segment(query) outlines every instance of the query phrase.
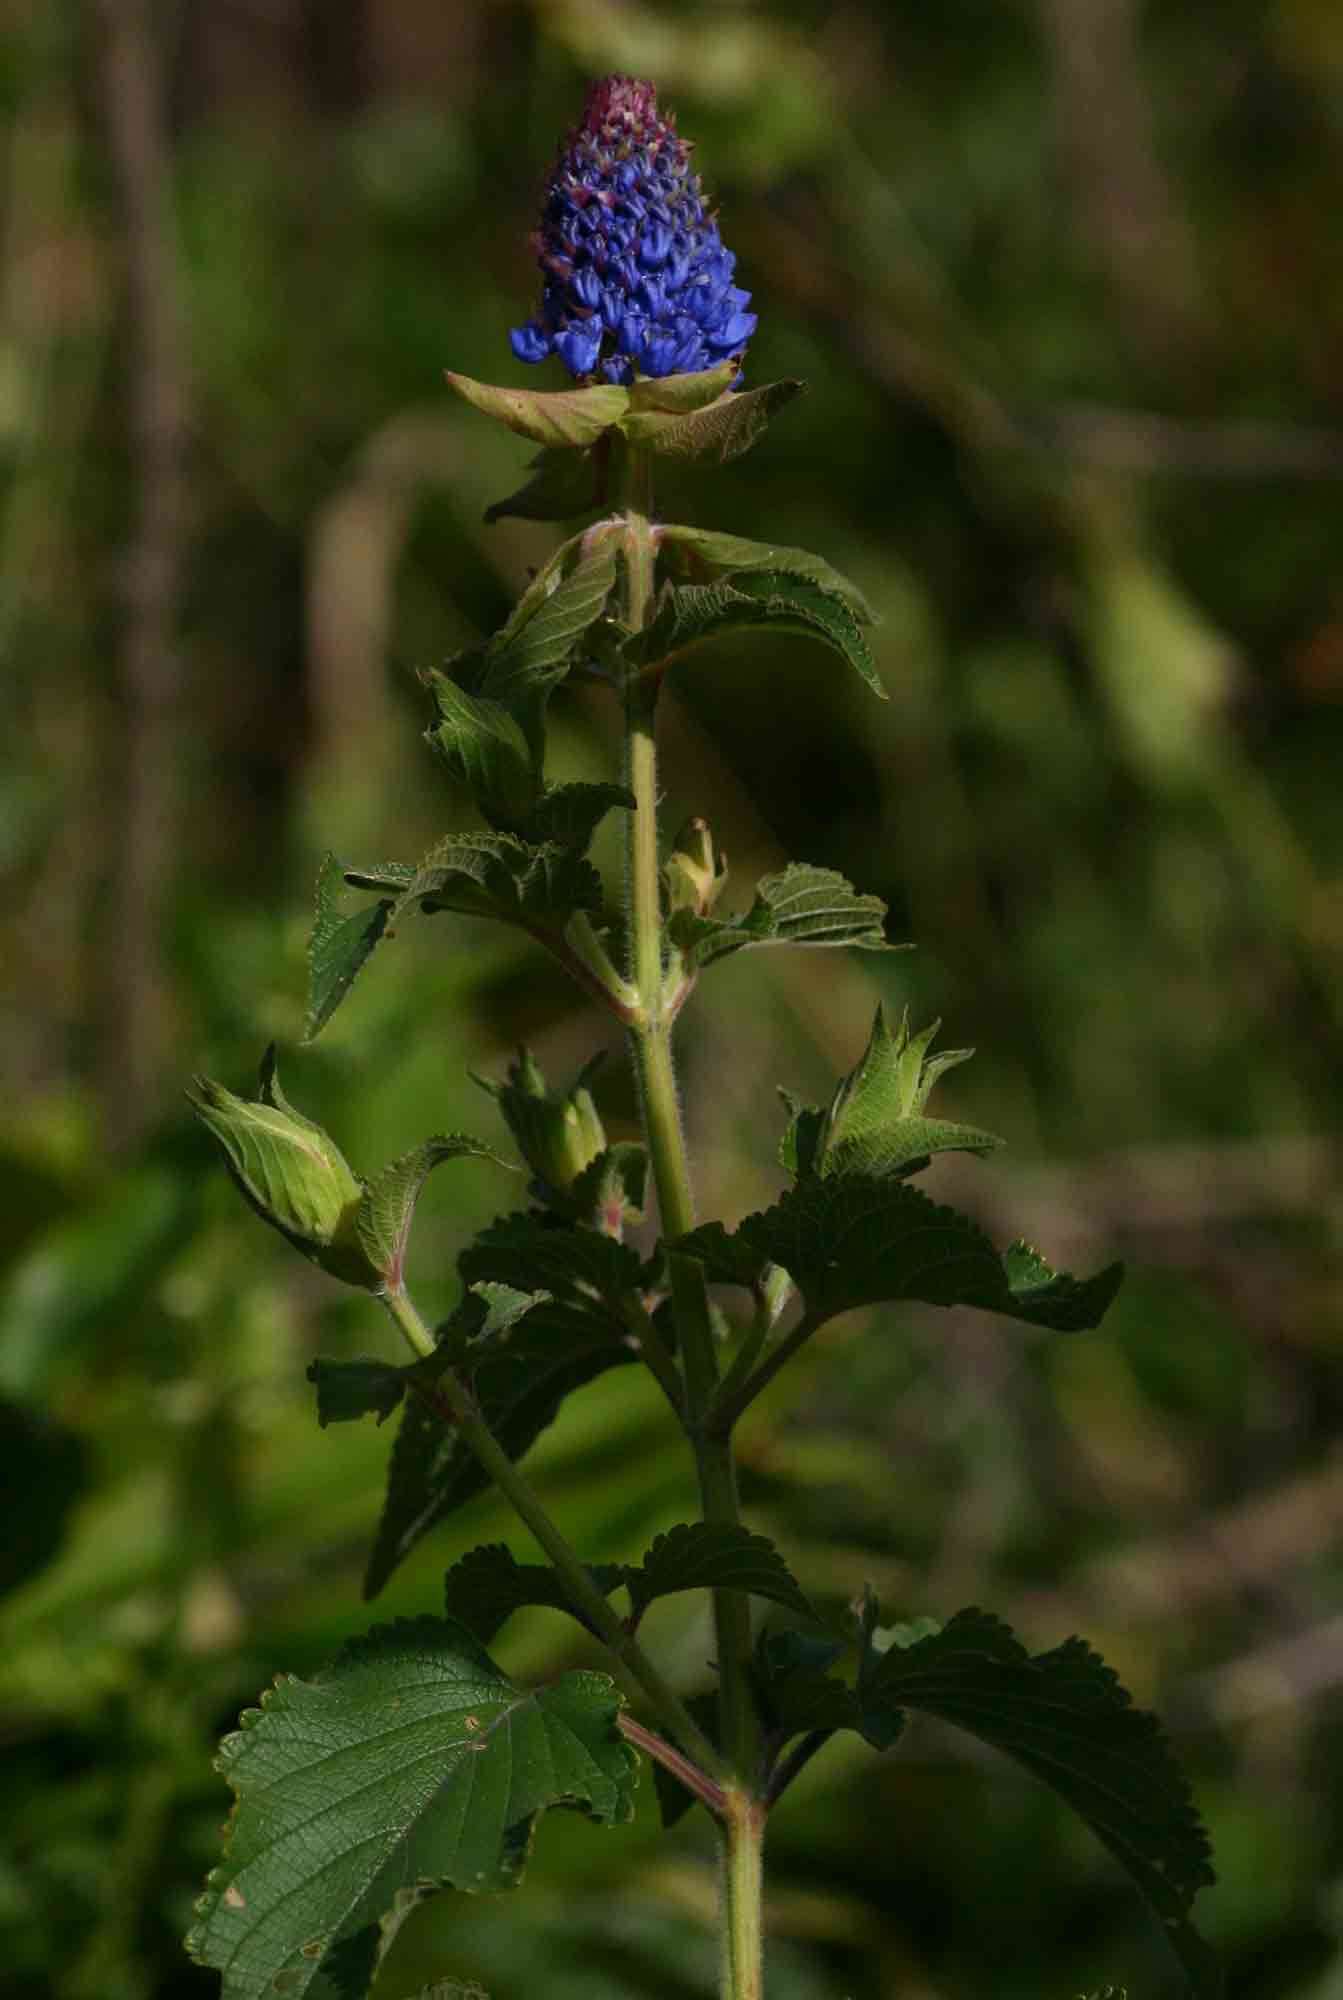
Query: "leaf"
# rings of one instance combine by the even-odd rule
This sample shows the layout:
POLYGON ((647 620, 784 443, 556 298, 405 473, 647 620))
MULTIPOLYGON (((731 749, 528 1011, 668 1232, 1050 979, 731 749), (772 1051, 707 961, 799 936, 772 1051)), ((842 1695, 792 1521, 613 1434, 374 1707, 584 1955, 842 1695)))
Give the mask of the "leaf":
POLYGON ((876 1176, 905 1177, 927 1165, 933 1153, 954 1150, 985 1154, 1003 1143, 993 1135, 956 1123, 922 1117, 923 1107, 938 1075, 969 1058, 971 1050, 946 1051, 931 1059, 925 1054, 939 1024, 935 1022, 916 1037, 909 1037, 907 1012, 894 1032, 887 1027, 883 1010, 878 1005, 869 1042, 857 1066, 840 1083, 824 1117, 806 1107, 796 1107, 782 1150, 797 1174, 861 1173, 876 1176))
POLYGON ((598 1229, 642 1221, 645 1208, 649 1160, 646 1148, 637 1141, 617 1141, 593 1159, 568 1190, 568 1204, 578 1220, 598 1229))
MULTIPOLYGON (((452 1356, 471 1386, 482 1416, 510 1458, 518 1461, 554 1419, 567 1395, 610 1368, 635 1361, 623 1327, 587 1300, 541 1298, 512 1324, 490 1332, 483 1325, 471 1340, 454 1327, 450 1335, 452 1356)), ((365 1597, 375 1596, 418 1541, 490 1482, 460 1435, 417 1397, 407 1401, 391 1457, 386 1499, 365 1576, 365 1597)))
POLYGON ((815 639, 841 655, 880 697, 886 698, 860 620, 843 595, 824 589, 810 579, 763 571, 748 573, 707 585, 665 583, 659 593, 648 625, 625 641, 625 656, 635 670, 664 672, 696 648, 737 630, 767 628, 815 639))
POLYGON ((551 521, 566 520, 588 513, 599 504, 597 468, 590 448, 545 449, 534 459, 529 468, 533 476, 513 494, 485 509, 484 520, 488 525, 506 517, 551 521))
POLYGON ((576 538, 559 553, 563 561, 548 565, 515 608, 507 623, 485 647, 477 692, 516 711, 529 700, 544 695, 564 677, 586 632, 603 614, 616 581, 618 545, 615 535, 596 531, 576 538))
POLYGON ((1017 1760, 1074 1808, 1132 1876, 1158 1915, 1197 1992, 1213 1994, 1221 1987, 1215 1959, 1187 1919, 1194 1896, 1215 1880, 1207 1835, 1156 1717, 1135 1707, 1110 1667, 1079 1637, 1032 1658, 1005 1624, 978 1609, 959 1612, 940 1632, 869 1658, 859 1687, 862 1701, 935 1714, 1017 1760))
POLYGON ((602 385, 570 391, 538 392, 481 383, 456 372, 444 371, 449 386, 466 401, 515 432, 549 448, 587 447, 624 415, 631 398, 622 386, 602 385))
POLYGON ((630 413, 653 411, 683 414, 697 411, 722 398, 740 372, 740 363, 730 358, 712 369, 637 380, 629 390, 630 413))
POLYGON ((509 828, 527 820, 539 801, 543 783, 528 737, 518 720, 500 701, 472 695, 447 676, 436 671, 429 676, 439 715, 438 724, 426 732, 427 739, 443 760, 452 776, 468 790, 474 802, 491 823, 509 828))
POLYGON ((552 844, 585 855, 599 823, 612 809, 636 810, 636 798, 626 787, 610 783, 573 782, 548 788, 520 831, 528 842, 539 845, 552 844))
POLYGON ((309 947, 309 990, 304 1039, 312 1041, 336 1010, 386 930, 392 903, 385 899, 350 916, 341 915, 338 905, 345 874, 335 856, 328 852, 321 865, 317 883, 315 920, 309 947))
MULTIPOLYGON (((468 1552, 448 1571, 445 1581, 445 1608, 448 1616, 465 1625, 483 1645, 487 1645, 514 1610, 535 1606, 562 1610, 590 1630, 583 1613, 571 1603, 556 1572, 548 1565, 520 1565, 504 1544, 488 1544, 468 1552)), ((624 1581, 621 1565, 600 1564, 588 1566, 588 1573, 597 1589, 607 1595, 624 1581)))
POLYGON ((692 580, 735 576, 744 572, 763 571, 810 581, 829 594, 841 598, 862 624, 876 623, 875 613, 859 589, 821 557, 802 550, 678 524, 665 524, 660 528, 662 556, 686 570, 692 580))
POLYGON ((380 1425, 400 1404, 406 1391, 407 1369, 373 1358, 361 1357, 348 1361, 332 1361, 318 1356, 306 1369, 306 1378, 316 1386, 318 1425, 324 1429, 330 1424, 357 1420, 369 1414, 375 1415, 380 1425))
MULTIPOLYGON (((399 917, 403 908, 417 904, 429 915, 444 911, 495 918, 534 932, 559 932, 577 910, 595 913, 601 908, 602 884, 594 868, 576 851, 556 845, 532 846, 510 834, 470 832, 446 836, 422 859, 405 884, 393 914, 399 917)), ((373 880, 368 871, 349 871, 358 882, 373 880)))
POLYGON ((750 1287, 770 1261, 785 1267, 803 1294, 808 1315, 820 1322, 855 1307, 905 1299, 946 1306, 971 1305, 1063 1332, 1097 1326, 1119 1287, 1123 1267, 1115 1263, 1084 1282, 1055 1271, 1027 1245, 1014 1245, 1002 1259, 976 1224, 952 1209, 938 1206, 904 1183, 861 1173, 804 1179, 767 1211, 750 1215, 730 1234, 721 1223, 707 1224, 681 1239, 676 1248, 703 1261, 709 1278, 750 1287))
POLYGON ((908 948, 889 944, 882 933, 887 906, 877 896, 858 893, 838 872, 794 862, 780 873, 760 880, 750 910, 735 916, 709 914, 703 917, 688 908, 673 912, 667 927, 673 942, 698 969, 746 946, 774 944, 845 946, 884 950, 908 948))
POLYGON ((760 439, 776 411, 802 392, 805 385, 798 380, 785 379, 753 390, 727 393, 703 408, 682 414, 650 409, 631 409, 619 424, 629 442, 660 455, 724 463, 745 453, 760 439))
POLYGON ((693 1589, 731 1589, 768 1599, 814 1621, 817 1617, 774 1544, 766 1537, 734 1524, 702 1522, 680 1525, 658 1535, 639 1566, 627 1566, 624 1572, 636 1621, 657 1598, 693 1589))
POLYGON ((637 1762, 618 1732, 619 1695, 606 1675, 572 1671, 544 1690, 527 1691, 508 1680, 463 1626, 425 1618, 381 1627, 349 1645, 311 1681, 282 1676, 221 1746, 220 1768, 237 1796, 223 1862, 211 1876, 187 1945, 196 1961, 222 1971, 224 2000, 269 2000, 278 1991, 297 2000, 318 1982, 348 1994, 363 1993, 380 1957, 380 1926, 403 1915, 406 1901, 448 1886, 475 1893, 517 1886, 523 1874, 536 1818, 555 1806, 571 1807, 608 1826, 630 1819, 637 1762))
POLYGON ((382 1274, 387 1288, 397 1290, 403 1281, 405 1256, 416 1205, 425 1180, 435 1167, 454 1158, 470 1157, 487 1159, 499 1166, 508 1166, 491 1148, 465 1134, 438 1135, 413 1148, 375 1175, 365 1188, 356 1214, 356 1230, 373 1268, 382 1274))
POLYGON ((637 1251, 596 1229, 574 1225, 528 1211, 500 1217, 487 1226, 462 1253, 458 1265, 465 1284, 500 1278, 583 1302, 603 1301, 609 1309, 612 1333, 625 1331, 618 1312, 623 1297, 640 1286, 643 1268, 637 1251))

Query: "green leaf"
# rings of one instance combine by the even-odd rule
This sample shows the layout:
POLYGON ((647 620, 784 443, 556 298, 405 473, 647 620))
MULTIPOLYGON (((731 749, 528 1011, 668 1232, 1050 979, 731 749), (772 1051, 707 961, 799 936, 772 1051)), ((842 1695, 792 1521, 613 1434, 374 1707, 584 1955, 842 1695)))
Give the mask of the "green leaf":
MULTIPOLYGON (((489 1544, 470 1551, 448 1571, 445 1581, 445 1607, 447 1614, 467 1627, 483 1645, 487 1645, 513 1612, 526 1607, 543 1607, 561 1610, 591 1630, 583 1613, 570 1602, 561 1580, 550 1565, 521 1565, 504 1544, 489 1544)), ((607 1595, 624 1581, 621 1565, 600 1564, 588 1566, 588 1573, 597 1589, 607 1595)))
POLYGON ((465 1134, 438 1135, 413 1148, 375 1175, 365 1188, 355 1217, 358 1236, 374 1269, 381 1273, 387 1289, 398 1289, 403 1280, 405 1257, 417 1200, 429 1174, 437 1165, 461 1157, 484 1158, 499 1166, 508 1165, 492 1149, 465 1134))
POLYGON ((481 383, 456 372, 444 371, 449 386, 467 402, 519 434, 543 446, 564 449, 588 446, 623 416, 631 401, 625 388, 609 385, 557 392, 537 392, 481 383))
POLYGON ((748 573, 707 585, 665 583, 658 595, 650 623, 624 643, 625 656, 635 670, 664 672, 696 648, 737 630, 767 628, 815 639, 841 655, 880 697, 886 698, 859 618, 843 595, 824 589, 810 579, 764 571, 748 573))
POLYGON ((599 503, 597 468, 590 448, 544 449, 530 464, 531 477, 518 491, 485 509, 484 520, 488 525, 507 517, 549 521, 570 520, 593 510, 599 503))
POLYGON ((468 790, 474 802, 491 823, 511 828, 529 819, 541 796, 542 782, 529 739, 518 720, 500 701, 474 696, 442 673, 433 672, 429 677, 440 719, 427 733, 427 739, 442 758, 452 776, 468 790))
MULTIPOLYGON (((568 1298, 541 1298, 510 1324, 479 1327, 473 1337, 464 1337, 457 1315, 445 1331, 445 1345, 473 1391, 482 1416, 510 1458, 520 1460, 572 1392, 611 1367, 628 1364, 636 1358, 625 1337, 624 1326, 592 1302, 568 1298)), ((365 1577, 365 1597, 374 1597, 419 1540, 490 1483, 461 1437, 418 1397, 408 1399, 390 1460, 386 1500, 365 1577)), ((502 1293, 506 1286, 479 1285, 480 1293, 502 1293)))
POLYGON ((877 896, 858 893, 838 872, 794 862, 780 873, 760 880, 750 910, 734 916, 711 914, 702 916, 689 909, 676 910, 669 920, 668 930, 673 942, 697 969, 746 946, 780 944, 847 946, 880 950, 908 948, 889 944, 882 933, 887 906, 877 896))
POLYGON ((196 1961, 222 1971, 224 2000, 270 2000, 277 1991, 298 2000, 319 1981, 349 1995, 364 1992, 380 1957, 382 1923, 403 1916, 407 1894, 418 1899, 446 1886, 477 1893, 516 1886, 523 1874, 536 1818, 551 1807, 571 1807, 608 1826, 630 1819, 637 1763, 618 1731, 619 1695, 606 1675, 572 1671, 544 1690, 528 1691, 509 1681, 464 1627, 428 1618, 378 1628, 348 1646, 310 1682, 283 1676, 221 1747, 220 1766, 236 1796, 223 1863, 211 1876, 187 1945, 196 1961))
POLYGON ((345 875, 335 856, 329 852, 322 862, 317 883, 315 919, 309 947, 309 990, 304 1039, 310 1042, 333 1015, 386 930, 392 903, 386 898, 349 916, 342 915, 338 906, 345 875))
MULTIPOLYGON (((418 905, 427 915, 445 911, 495 918, 533 932, 559 932, 577 909, 595 913, 601 908, 601 881, 592 865, 571 849, 553 845, 534 847, 510 834, 469 832, 450 835, 435 845, 414 869, 406 873, 394 914, 398 919, 405 908, 418 905)), ((389 879, 382 871, 351 869, 346 878, 361 886, 389 879)))
POLYGON ((569 1204, 577 1219, 596 1229, 637 1223, 643 1219, 646 1197, 649 1160, 646 1148, 637 1141, 618 1141, 601 1152, 574 1182, 569 1192, 569 1204))
POLYGON ((552 844, 585 855, 597 826, 609 812, 616 809, 636 810, 636 800, 627 787, 610 783, 573 782, 548 788, 520 831, 528 842, 539 845, 552 844))
POLYGON ((533 1212, 519 1212, 495 1219, 461 1254, 458 1267, 465 1284, 501 1279, 589 1304, 599 1300, 607 1305, 612 1333, 625 1331, 618 1311, 623 1297, 641 1285, 642 1267, 638 1252, 597 1229, 581 1227, 533 1212))
POLYGON ((657 1537, 639 1566, 627 1566, 625 1576, 636 1621, 660 1597, 695 1589, 730 1589, 765 1598, 813 1620, 817 1617, 773 1542, 736 1524, 700 1522, 676 1526, 657 1537))
POLYGON ((1208 1838, 1155 1715, 1136 1709, 1110 1667, 1079 1637, 1033 1658, 1001 1621, 975 1608, 959 1613, 938 1633, 867 1659, 859 1693, 865 1705, 910 1708, 939 1716, 1017 1760, 1070 1804, 1129 1872, 1157 1913, 1197 1992, 1218 1992, 1221 1977, 1212 1954, 1189 1922, 1188 1912, 1199 1889, 1215 1881, 1208 1838))
POLYGON ((400 1405, 407 1387, 407 1369, 373 1358, 361 1357, 348 1361, 332 1361, 318 1356, 308 1367, 305 1377, 316 1386, 318 1423, 323 1428, 334 1423, 358 1420, 369 1414, 375 1415, 379 1425, 400 1405))
POLYGON ((1016 1244, 1001 1259, 976 1223, 898 1181, 861 1173, 804 1179, 767 1211, 750 1215, 730 1234, 720 1222, 705 1225, 680 1240, 677 1248, 702 1260, 709 1278, 751 1287, 769 1262, 785 1267, 804 1296, 807 1314, 819 1322, 856 1307, 906 1299, 946 1306, 971 1305, 1063 1332, 1097 1326, 1119 1287, 1123 1268, 1116 1263, 1084 1282, 1053 1270, 1028 1246, 1016 1244))
POLYGON ((771 1729, 786 1734, 860 1727, 858 1704, 852 1690, 828 1672, 846 1650, 843 1642, 811 1632, 787 1630, 765 1633, 757 1643, 755 1655, 755 1680, 771 1729))
POLYGON ((515 711, 546 694, 566 675, 587 632, 604 613, 617 577, 618 542, 614 534, 595 530, 566 544, 519 601, 506 624, 484 649, 476 692, 515 711))
POLYGON ((929 1059, 926 1052, 939 1024, 935 1022, 916 1037, 909 1037, 907 1012, 893 1032, 887 1026, 882 1008, 878 1006, 868 1045, 858 1065, 840 1083, 824 1117, 807 1107, 795 1107, 782 1152, 797 1175, 851 1173, 903 1178, 923 1168, 934 1153, 955 1150, 984 1154, 1003 1143, 995 1136, 968 1126, 922 1117, 923 1107, 938 1075, 969 1058, 972 1050, 947 1051, 929 1059))
POLYGON ((630 413, 651 411, 684 414, 700 410, 709 404, 721 400, 740 371, 737 360, 730 359, 711 369, 656 378, 640 378, 629 388, 630 413))
POLYGON ((734 576, 750 571, 780 574, 814 583, 827 594, 842 599, 860 622, 869 625, 876 622, 875 614, 860 589, 822 558, 803 550, 679 524, 666 524, 660 529, 663 558, 681 568, 691 582, 734 576))
POLYGON ((774 414, 804 389, 803 382, 786 379, 753 390, 724 394, 704 407, 683 413, 632 407, 619 426, 631 443, 660 455, 724 463, 745 453, 761 438, 774 414))

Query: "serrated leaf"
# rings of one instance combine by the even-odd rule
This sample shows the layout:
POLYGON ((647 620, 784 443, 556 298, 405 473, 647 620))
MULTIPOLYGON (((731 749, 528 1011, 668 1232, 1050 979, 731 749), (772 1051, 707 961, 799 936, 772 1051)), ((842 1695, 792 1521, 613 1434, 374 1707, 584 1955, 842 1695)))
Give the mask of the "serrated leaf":
POLYGON ((547 789, 521 829, 522 836, 534 844, 551 844, 586 855, 597 826, 611 810, 636 810, 636 798, 626 787, 610 783, 572 782, 547 789))
POLYGON ((349 1994, 376 1968, 381 1921, 399 1917, 398 1901, 449 1886, 473 1893, 516 1886, 523 1874, 536 1818, 554 1806, 575 1807, 603 1825, 630 1819, 637 1762, 618 1732, 619 1695, 606 1675, 569 1672, 548 1688, 530 1692, 509 1681, 464 1627, 428 1618, 373 1629, 309 1682, 283 1676, 221 1747, 220 1767, 237 1796, 223 1864, 213 1872, 187 1945, 196 1961, 222 1971, 224 2000, 269 2000, 278 1990, 297 2000, 323 1979, 349 1994))
POLYGON ((573 519, 594 509, 599 504, 597 471, 591 448, 547 448, 530 463, 531 478, 513 494, 485 509, 484 520, 488 525, 507 517, 549 521, 573 519))
POLYGON ((519 434, 549 448, 588 447, 626 412, 630 401, 628 391, 616 385, 600 385, 571 391, 539 392, 481 383, 459 373, 444 371, 449 386, 467 402, 519 434))
POLYGON ((659 455, 724 463, 745 453, 761 438, 774 414, 802 391, 805 385, 798 380, 785 379, 753 390, 726 393, 703 408, 684 413, 632 408, 619 424, 629 442, 659 455))
MULTIPOLYGON (((636 1357, 620 1324, 591 1302, 549 1297, 533 1304, 522 1319, 501 1330, 465 1339, 455 1329, 449 1339, 452 1357, 471 1387, 483 1417, 510 1458, 520 1460, 572 1392, 611 1367, 632 1363, 636 1357)), ((490 1482, 456 1429, 446 1425, 419 1397, 407 1402, 390 1459, 387 1494, 365 1577, 365 1597, 375 1597, 407 1554, 422 1538, 490 1482)))
POLYGON ((636 1620, 657 1598, 693 1589, 731 1589, 768 1599, 815 1621, 816 1615, 774 1544, 766 1537, 734 1524, 702 1522, 679 1525, 658 1536, 639 1565, 626 1567, 625 1575, 636 1620))
POLYGON ((810 581, 827 593, 843 600, 859 621, 870 626, 877 619, 862 591, 824 559, 808 551, 680 524, 663 524, 660 545, 664 558, 683 569, 691 581, 735 576, 747 572, 768 572, 810 581))
POLYGON ((576 1179, 568 1192, 568 1203, 578 1219, 597 1229, 613 1233, 626 1224, 642 1220, 646 1200, 649 1159, 646 1148, 637 1141, 618 1141, 601 1152, 576 1179))
POLYGON ((629 389, 630 412, 654 411, 684 414, 699 410, 721 399, 740 371, 739 363, 732 358, 711 369, 656 378, 639 378, 629 389))
POLYGON ((905 1299, 946 1306, 970 1305, 1063 1332, 1097 1326, 1119 1287, 1123 1268, 1116 1263, 1086 1281, 1052 1270, 1037 1253, 1017 1244, 1001 1259, 977 1224, 947 1207, 938 1206, 904 1183, 858 1173, 803 1180, 768 1210, 749 1216, 730 1234, 721 1223, 708 1224, 681 1239, 677 1248, 702 1260, 709 1278, 751 1286, 768 1262, 783 1265, 803 1294, 808 1314, 819 1322, 852 1308, 905 1299))
POLYGON ((410 1229, 419 1195, 430 1172, 441 1163, 464 1157, 487 1159, 499 1166, 508 1165, 491 1148, 465 1134, 451 1134, 434 1136, 385 1167, 366 1184, 356 1215, 356 1231, 372 1266, 382 1274, 387 1289, 397 1289, 402 1282, 410 1229))
POLYGON ((816 639, 841 655, 881 698, 885 697, 860 620, 842 594, 824 589, 809 578, 764 571, 746 573, 708 585, 666 583, 657 597, 652 618, 644 628, 625 642, 625 655, 634 669, 664 672, 695 649, 733 631, 767 628, 816 639))
POLYGON ((517 711, 527 699, 547 693, 567 672, 588 629, 603 615, 616 581, 618 544, 613 533, 577 537, 576 561, 557 569, 547 567, 545 589, 526 593, 505 626, 485 648, 478 692, 517 711))
MULTIPOLYGON (((563 1611, 590 1630, 586 1616, 570 1602, 560 1578, 550 1565, 519 1564, 504 1544, 486 1544, 467 1553, 448 1572, 445 1579, 445 1608, 448 1616, 464 1624, 483 1645, 488 1645, 498 1630, 517 1609, 543 1607, 563 1611)), ((606 1596, 623 1582, 623 1570, 619 1564, 588 1565, 588 1573, 596 1588, 606 1596)))
POLYGON ((668 921, 668 930, 673 942, 696 967, 703 967, 745 946, 791 944, 819 947, 849 946, 883 950, 907 948, 889 944, 882 933, 887 906, 876 895, 860 894, 838 872, 794 862, 780 873, 762 879, 757 885, 753 903, 747 911, 734 915, 700 915, 689 909, 676 910, 668 921))
POLYGON ((317 881, 315 918, 309 946, 309 987, 304 1039, 310 1042, 333 1015, 386 930, 393 902, 386 898, 351 915, 341 914, 338 901, 346 877, 334 854, 328 853, 322 862, 317 881))
POLYGON ((510 828, 526 821, 538 805, 543 785, 530 740, 517 719, 500 701, 473 695, 446 675, 434 672, 429 677, 440 720, 427 733, 427 739, 447 766, 451 775, 468 790, 474 802, 492 824, 510 828))
POLYGON ((1157 1913, 1197 1992, 1211 1995, 1221 1988, 1216 1961, 1188 1920, 1197 1890, 1214 1882, 1209 1841, 1156 1717, 1135 1708, 1113 1671, 1078 1637, 1033 1658, 1001 1621, 975 1608, 955 1615, 939 1632, 906 1647, 894 1645, 868 1666, 860 1693, 864 1703, 936 1714, 1017 1760, 1067 1801, 1126 1868, 1157 1913))
POLYGON ((798 1108, 783 1147, 799 1164, 794 1171, 825 1176, 846 1172, 903 1178, 924 1167, 934 1153, 957 1150, 985 1154, 1003 1143, 993 1135, 954 1122, 924 1118, 923 1107, 938 1075, 969 1058, 971 1050, 948 1051, 930 1059, 926 1052, 939 1023, 911 1038, 906 1012, 894 1032, 887 1026, 883 1009, 878 1006, 868 1044, 858 1064, 838 1085, 829 1108, 818 1126, 806 1108, 798 1108))
POLYGON ((407 1386, 406 1369, 374 1358, 360 1357, 347 1361, 333 1361, 318 1356, 307 1368, 305 1377, 316 1386, 318 1425, 324 1429, 330 1424, 357 1420, 372 1413, 380 1425, 400 1405, 407 1386))
POLYGON ((577 909, 593 913, 601 908, 601 882, 594 868, 580 854, 557 845, 535 847, 509 834, 468 832, 446 836, 422 860, 403 889, 395 913, 399 916, 403 907, 417 905, 430 915, 443 911, 490 917, 532 930, 561 930, 577 909))
POLYGON ((500 1278, 581 1302, 602 1301, 609 1307, 612 1332, 624 1326, 617 1313, 621 1299, 640 1285, 642 1268, 638 1252, 605 1233, 530 1211, 496 1218, 461 1254, 458 1265, 464 1283, 471 1285, 500 1278))

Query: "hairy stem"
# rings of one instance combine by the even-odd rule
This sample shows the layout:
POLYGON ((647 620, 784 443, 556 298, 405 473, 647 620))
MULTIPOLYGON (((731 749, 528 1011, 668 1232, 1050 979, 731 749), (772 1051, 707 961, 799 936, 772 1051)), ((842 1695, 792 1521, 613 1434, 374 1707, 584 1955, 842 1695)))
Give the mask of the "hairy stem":
MULTIPOLYGON (((628 816, 627 883, 630 934, 629 975, 640 1000, 630 1035, 664 1240, 673 1243, 693 1228, 695 1216, 673 1064, 671 1016, 666 991, 657 822, 657 778, 654 724, 657 679, 632 674, 626 686, 626 766, 637 808, 628 816)), ((722 1746, 739 1779, 725 1801, 723 1889, 724 1993, 728 2000, 757 2000, 760 1993, 760 1838, 764 1817, 753 1796, 760 1760, 758 1731, 749 1682, 751 1639, 749 1600, 741 1593, 720 1590, 713 1593, 722 1746)), ((705 1420, 719 1383, 716 1345, 702 1265, 673 1253, 670 1257, 672 1295, 685 1379, 684 1422, 696 1450, 704 1520, 736 1526, 740 1515, 729 1431, 708 1435, 705 1420)), ((655 555, 648 463, 638 451, 626 448, 616 470, 616 496, 625 520, 625 622, 634 632, 643 629, 652 599, 655 555)))
MULTIPOLYGON (((587 1570, 531 1486, 484 1421, 469 1389, 449 1366, 444 1368, 434 1385, 468 1447, 532 1533, 561 1578, 571 1602, 615 1656, 625 1676, 652 1705, 666 1727, 709 1773, 724 1776, 724 1762, 590 1577, 587 1570)), ((437 1352, 433 1335, 403 1288, 382 1295, 389 1313, 418 1357, 427 1358, 437 1352)))

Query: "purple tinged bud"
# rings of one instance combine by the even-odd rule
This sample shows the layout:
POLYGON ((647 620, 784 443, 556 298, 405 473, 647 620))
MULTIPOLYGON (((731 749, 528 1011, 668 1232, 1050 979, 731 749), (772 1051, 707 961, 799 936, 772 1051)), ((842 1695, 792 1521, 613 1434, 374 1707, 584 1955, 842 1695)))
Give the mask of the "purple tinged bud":
POLYGON ((532 321, 523 326, 510 330, 509 338, 512 350, 517 359, 529 364, 536 364, 546 359, 552 350, 551 338, 532 321))
POLYGON ((707 336, 707 345, 720 356, 739 352, 754 333, 758 322, 756 314, 739 313, 732 316, 721 329, 707 336))
POLYGON ((585 326, 581 328, 573 327, 555 337, 554 348, 572 375, 582 377, 592 373, 596 366, 601 346, 601 328, 591 330, 585 326))
POLYGON ((648 271, 659 271, 666 263, 671 252, 672 234, 667 222, 655 221, 645 227, 640 243, 638 257, 641 267, 648 271))
POLYGON ((570 285, 570 295, 577 305, 590 311, 596 310, 601 302, 602 290, 599 278, 590 266, 575 273, 570 285))

